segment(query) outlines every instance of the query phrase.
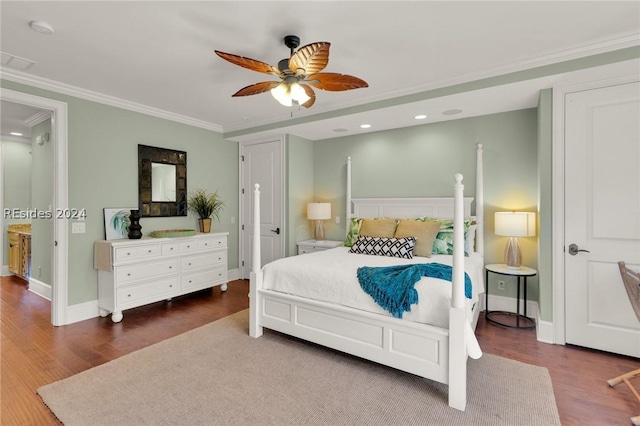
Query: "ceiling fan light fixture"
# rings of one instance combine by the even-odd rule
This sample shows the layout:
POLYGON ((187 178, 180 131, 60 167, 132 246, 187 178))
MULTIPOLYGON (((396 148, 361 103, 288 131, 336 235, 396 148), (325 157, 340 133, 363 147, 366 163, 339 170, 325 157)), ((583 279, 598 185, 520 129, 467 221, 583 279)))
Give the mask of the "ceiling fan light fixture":
POLYGON ((284 81, 270 91, 274 99, 276 99, 281 105, 291 107, 292 105, 292 99, 289 87, 284 81))
POLYGON ((291 98, 300 105, 306 103, 310 98, 306 93, 303 87, 298 83, 296 82, 291 84, 290 89, 291 98))

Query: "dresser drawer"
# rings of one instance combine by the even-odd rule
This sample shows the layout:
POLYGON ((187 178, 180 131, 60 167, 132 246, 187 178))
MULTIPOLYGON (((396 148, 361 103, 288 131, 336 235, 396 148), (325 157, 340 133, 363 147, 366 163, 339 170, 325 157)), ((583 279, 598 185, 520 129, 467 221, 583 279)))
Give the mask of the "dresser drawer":
POLYGON ((180 293, 179 280, 177 276, 161 280, 155 280, 148 282, 130 286, 122 287, 117 290, 117 305, 122 309, 149 303, 176 296, 180 293))
POLYGON ((114 249, 114 258, 115 262, 120 262, 128 260, 143 259, 147 257, 152 257, 160 254, 160 245, 144 245, 142 246, 137 246, 117 248, 114 249))
POLYGON ((214 268, 195 273, 185 274, 182 278, 181 284, 182 284, 182 292, 188 292, 206 288, 219 284, 226 283, 227 281, 227 269, 225 264, 214 268))
POLYGON ((150 278, 170 274, 176 274, 180 271, 178 269, 179 261, 177 258, 174 258, 165 260, 118 267, 115 273, 116 275, 118 286, 124 284, 136 281, 150 278))
POLYGON ((198 242, 197 241, 199 249, 206 249, 227 248, 227 240, 226 236, 218 236, 216 237, 200 239, 198 242))
POLYGON ((163 243, 162 246, 162 254, 163 256, 180 253, 181 249, 181 244, 178 242, 173 242, 171 243, 163 243))
POLYGON ((227 252, 221 250, 219 251, 209 252, 200 254, 185 256, 181 259, 181 269, 185 272, 224 264, 225 266, 227 262, 227 252))

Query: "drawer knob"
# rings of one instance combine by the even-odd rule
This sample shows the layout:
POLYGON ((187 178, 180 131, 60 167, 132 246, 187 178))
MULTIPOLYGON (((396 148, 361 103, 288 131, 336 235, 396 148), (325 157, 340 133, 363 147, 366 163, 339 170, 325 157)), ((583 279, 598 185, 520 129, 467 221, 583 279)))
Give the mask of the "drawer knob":
POLYGON ((151 253, 153 251, 150 249, 149 248, 148 253, 151 253))
POLYGON ((130 256, 132 254, 129 252, 127 252, 127 256, 130 256))
POLYGON ((172 269, 172 266, 169 266, 169 269, 172 269))
POLYGON ((188 245, 187 248, 190 248, 190 245, 188 245))
POLYGON ((174 286, 172 285, 168 286, 171 288, 174 286))
POLYGON ((190 267, 192 265, 190 261, 188 264, 190 267))
POLYGON ((128 294, 128 297, 131 297, 131 294, 128 294))
POLYGON ((131 276, 131 273, 128 273, 127 276, 131 276))
POLYGON ((208 246, 208 243, 203 244, 206 246, 208 246))

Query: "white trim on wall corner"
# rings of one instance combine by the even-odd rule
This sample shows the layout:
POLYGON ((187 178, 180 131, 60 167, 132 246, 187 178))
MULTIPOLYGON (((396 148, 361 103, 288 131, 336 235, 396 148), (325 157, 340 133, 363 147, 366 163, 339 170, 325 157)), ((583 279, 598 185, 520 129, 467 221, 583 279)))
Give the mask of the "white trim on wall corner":
POLYGON ((5 67, 0 67, 2 74, 2 78, 13 82, 27 85, 82 99, 91 101, 168 120, 196 127, 223 133, 222 127, 217 124, 177 114, 157 108, 151 107, 100 93, 84 89, 74 86, 8 69, 5 67))
POLYGON ((48 284, 34 278, 30 277, 29 280, 29 288, 28 286, 29 291, 47 300, 51 301, 52 295, 52 290, 51 285, 48 284))

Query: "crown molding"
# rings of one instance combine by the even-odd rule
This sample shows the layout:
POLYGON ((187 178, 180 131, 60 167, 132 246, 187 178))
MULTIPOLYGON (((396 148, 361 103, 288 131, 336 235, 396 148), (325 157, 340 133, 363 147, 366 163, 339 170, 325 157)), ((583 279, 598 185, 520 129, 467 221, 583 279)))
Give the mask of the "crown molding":
POLYGON ((43 110, 31 116, 24 120, 24 124, 25 124, 30 127, 32 127, 43 122, 44 121, 50 118, 51 118, 52 114, 51 111, 43 110))
POLYGON ((66 95, 135 112, 180 123, 221 133, 223 132, 222 126, 217 124, 200 120, 152 107, 96 92, 48 79, 31 75, 21 72, 7 69, 6 67, 0 67, 1 78, 6 80, 39 88, 66 95))

